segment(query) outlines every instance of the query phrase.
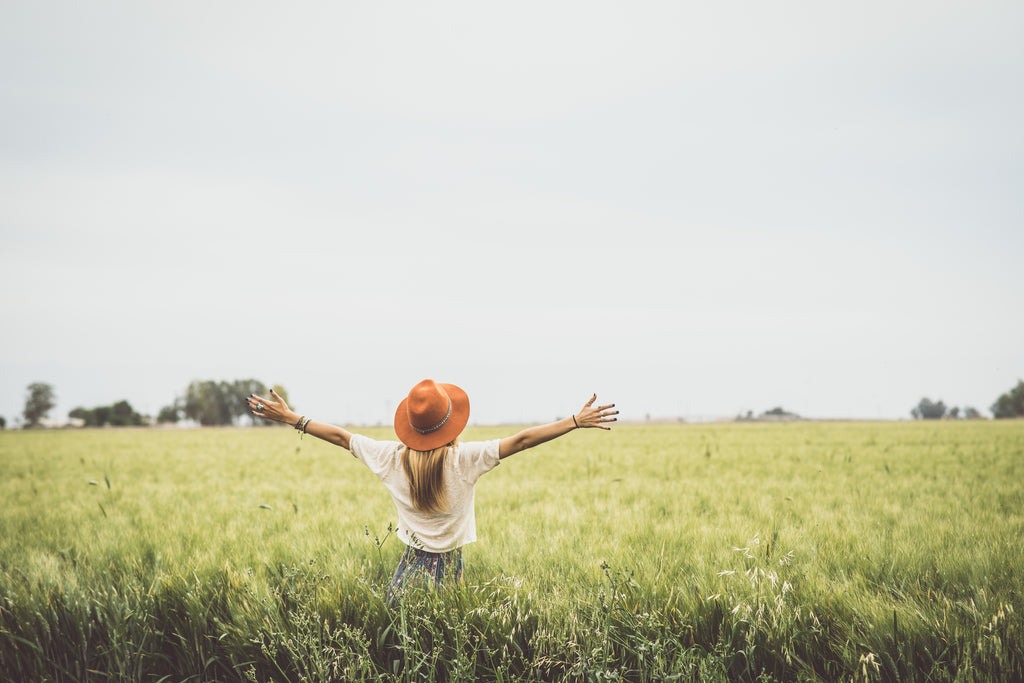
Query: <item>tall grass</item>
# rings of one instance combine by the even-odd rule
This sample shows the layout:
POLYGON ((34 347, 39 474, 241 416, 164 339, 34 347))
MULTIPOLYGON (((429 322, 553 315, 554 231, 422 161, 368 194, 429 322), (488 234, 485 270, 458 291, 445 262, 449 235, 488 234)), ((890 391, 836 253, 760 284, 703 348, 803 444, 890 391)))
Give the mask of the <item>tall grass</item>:
MULTIPOLYGON (((477 488, 478 542, 465 548, 465 582, 452 590, 408 594, 395 610, 382 597, 402 547, 387 528, 396 515, 383 486, 347 452, 283 429, 0 433, 0 676, 11 681, 308 680, 1022 680, 1024 668, 1020 586, 1024 584, 1024 422, 858 423, 622 427, 604 435, 583 431, 511 458, 483 478, 477 488)), ((473 427, 465 438, 495 438, 511 430, 473 427)))

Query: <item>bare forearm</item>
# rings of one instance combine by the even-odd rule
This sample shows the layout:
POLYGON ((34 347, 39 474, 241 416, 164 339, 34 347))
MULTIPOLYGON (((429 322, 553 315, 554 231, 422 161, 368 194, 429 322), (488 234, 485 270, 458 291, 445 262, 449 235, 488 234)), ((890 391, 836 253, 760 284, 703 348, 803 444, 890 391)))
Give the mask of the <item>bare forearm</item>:
POLYGON ((351 433, 340 427, 312 420, 300 415, 289 409, 286 403, 271 390, 272 401, 251 395, 246 400, 251 413, 264 419, 280 422, 301 429, 306 433, 325 441, 344 448, 350 450, 351 433))
POLYGON ((499 448, 499 455, 504 458, 514 453, 539 445, 568 433, 576 428, 572 417, 553 422, 528 428, 502 441, 499 448))
MULTIPOLYGON (((346 449, 350 449, 351 433, 340 427, 310 419, 304 426, 300 424, 305 433, 332 444, 346 449)), ((293 426, 304 417, 289 411, 290 413, 284 421, 293 426)))
POLYGON ((598 428, 606 430, 610 429, 609 423, 617 421, 618 410, 612 410, 614 404, 593 407, 596 400, 596 393, 584 405, 582 409, 571 417, 554 422, 525 429, 513 436, 502 439, 499 444, 499 457, 504 458, 521 451, 546 442, 579 428, 598 428))
POLYGON ((350 450, 350 443, 352 434, 343 428, 333 425, 311 421, 307 426, 306 433, 310 434, 320 439, 341 447, 350 450))

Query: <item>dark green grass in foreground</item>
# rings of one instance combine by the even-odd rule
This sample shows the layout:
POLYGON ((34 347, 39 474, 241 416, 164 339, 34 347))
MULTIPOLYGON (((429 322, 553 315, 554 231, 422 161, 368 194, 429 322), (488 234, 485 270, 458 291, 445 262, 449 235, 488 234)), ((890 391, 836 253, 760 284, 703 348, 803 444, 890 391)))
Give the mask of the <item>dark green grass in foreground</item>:
MULTIPOLYGON (((0 676, 5 680, 577 680, 743 680, 1023 680, 1022 587, 1024 583, 1024 422, 939 423, 852 423, 622 427, 610 433, 580 432, 514 457, 483 478, 477 489, 478 542, 465 548, 465 582, 454 591, 412 596, 397 610, 387 610, 382 598, 402 545, 386 532, 395 514, 384 487, 346 452, 285 429, 168 431, 0 432, 0 676)), ((502 437, 512 429, 474 428, 466 439, 502 437)))

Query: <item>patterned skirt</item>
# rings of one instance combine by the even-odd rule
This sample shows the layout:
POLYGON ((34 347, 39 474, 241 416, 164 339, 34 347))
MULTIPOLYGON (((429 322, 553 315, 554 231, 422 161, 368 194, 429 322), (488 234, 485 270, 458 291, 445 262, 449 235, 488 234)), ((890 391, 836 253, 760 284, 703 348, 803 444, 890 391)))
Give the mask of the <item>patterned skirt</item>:
POLYGON ((461 548, 442 553, 433 553, 407 546, 394 573, 389 589, 387 598, 389 604, 394 602, 398 594, 411 587, 442 586, 447 580, 451 584, 460 583, 463 572, 463 565, 461 548))

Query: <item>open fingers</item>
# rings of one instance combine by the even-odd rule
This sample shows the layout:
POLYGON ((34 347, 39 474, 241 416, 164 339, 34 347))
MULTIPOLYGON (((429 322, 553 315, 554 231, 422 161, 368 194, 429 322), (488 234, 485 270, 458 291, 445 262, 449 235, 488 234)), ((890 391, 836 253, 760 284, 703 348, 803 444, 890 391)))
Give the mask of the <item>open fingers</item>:
POLYGON ((256 395, 251 395, 246 398, 246 400, 248 407, 251 413, 258 415, 263 416, 267 406, 272 404, 275 402, 256 395))
POLYGON ((618 417, 611 416, 599 415, 594 426, 606 430, 611 430, 611 425, 606 423, 616 422, 618 417))
POLYGON ((607 404, 595 407, 591 405, 594 399, 592 399, 574 418, 577 422, 577 426, 590 427, 595 427, 607 430, 611 429, 610 423, 617 422, 618 418, 619 410, 615 409, 615 404, 607 404))

